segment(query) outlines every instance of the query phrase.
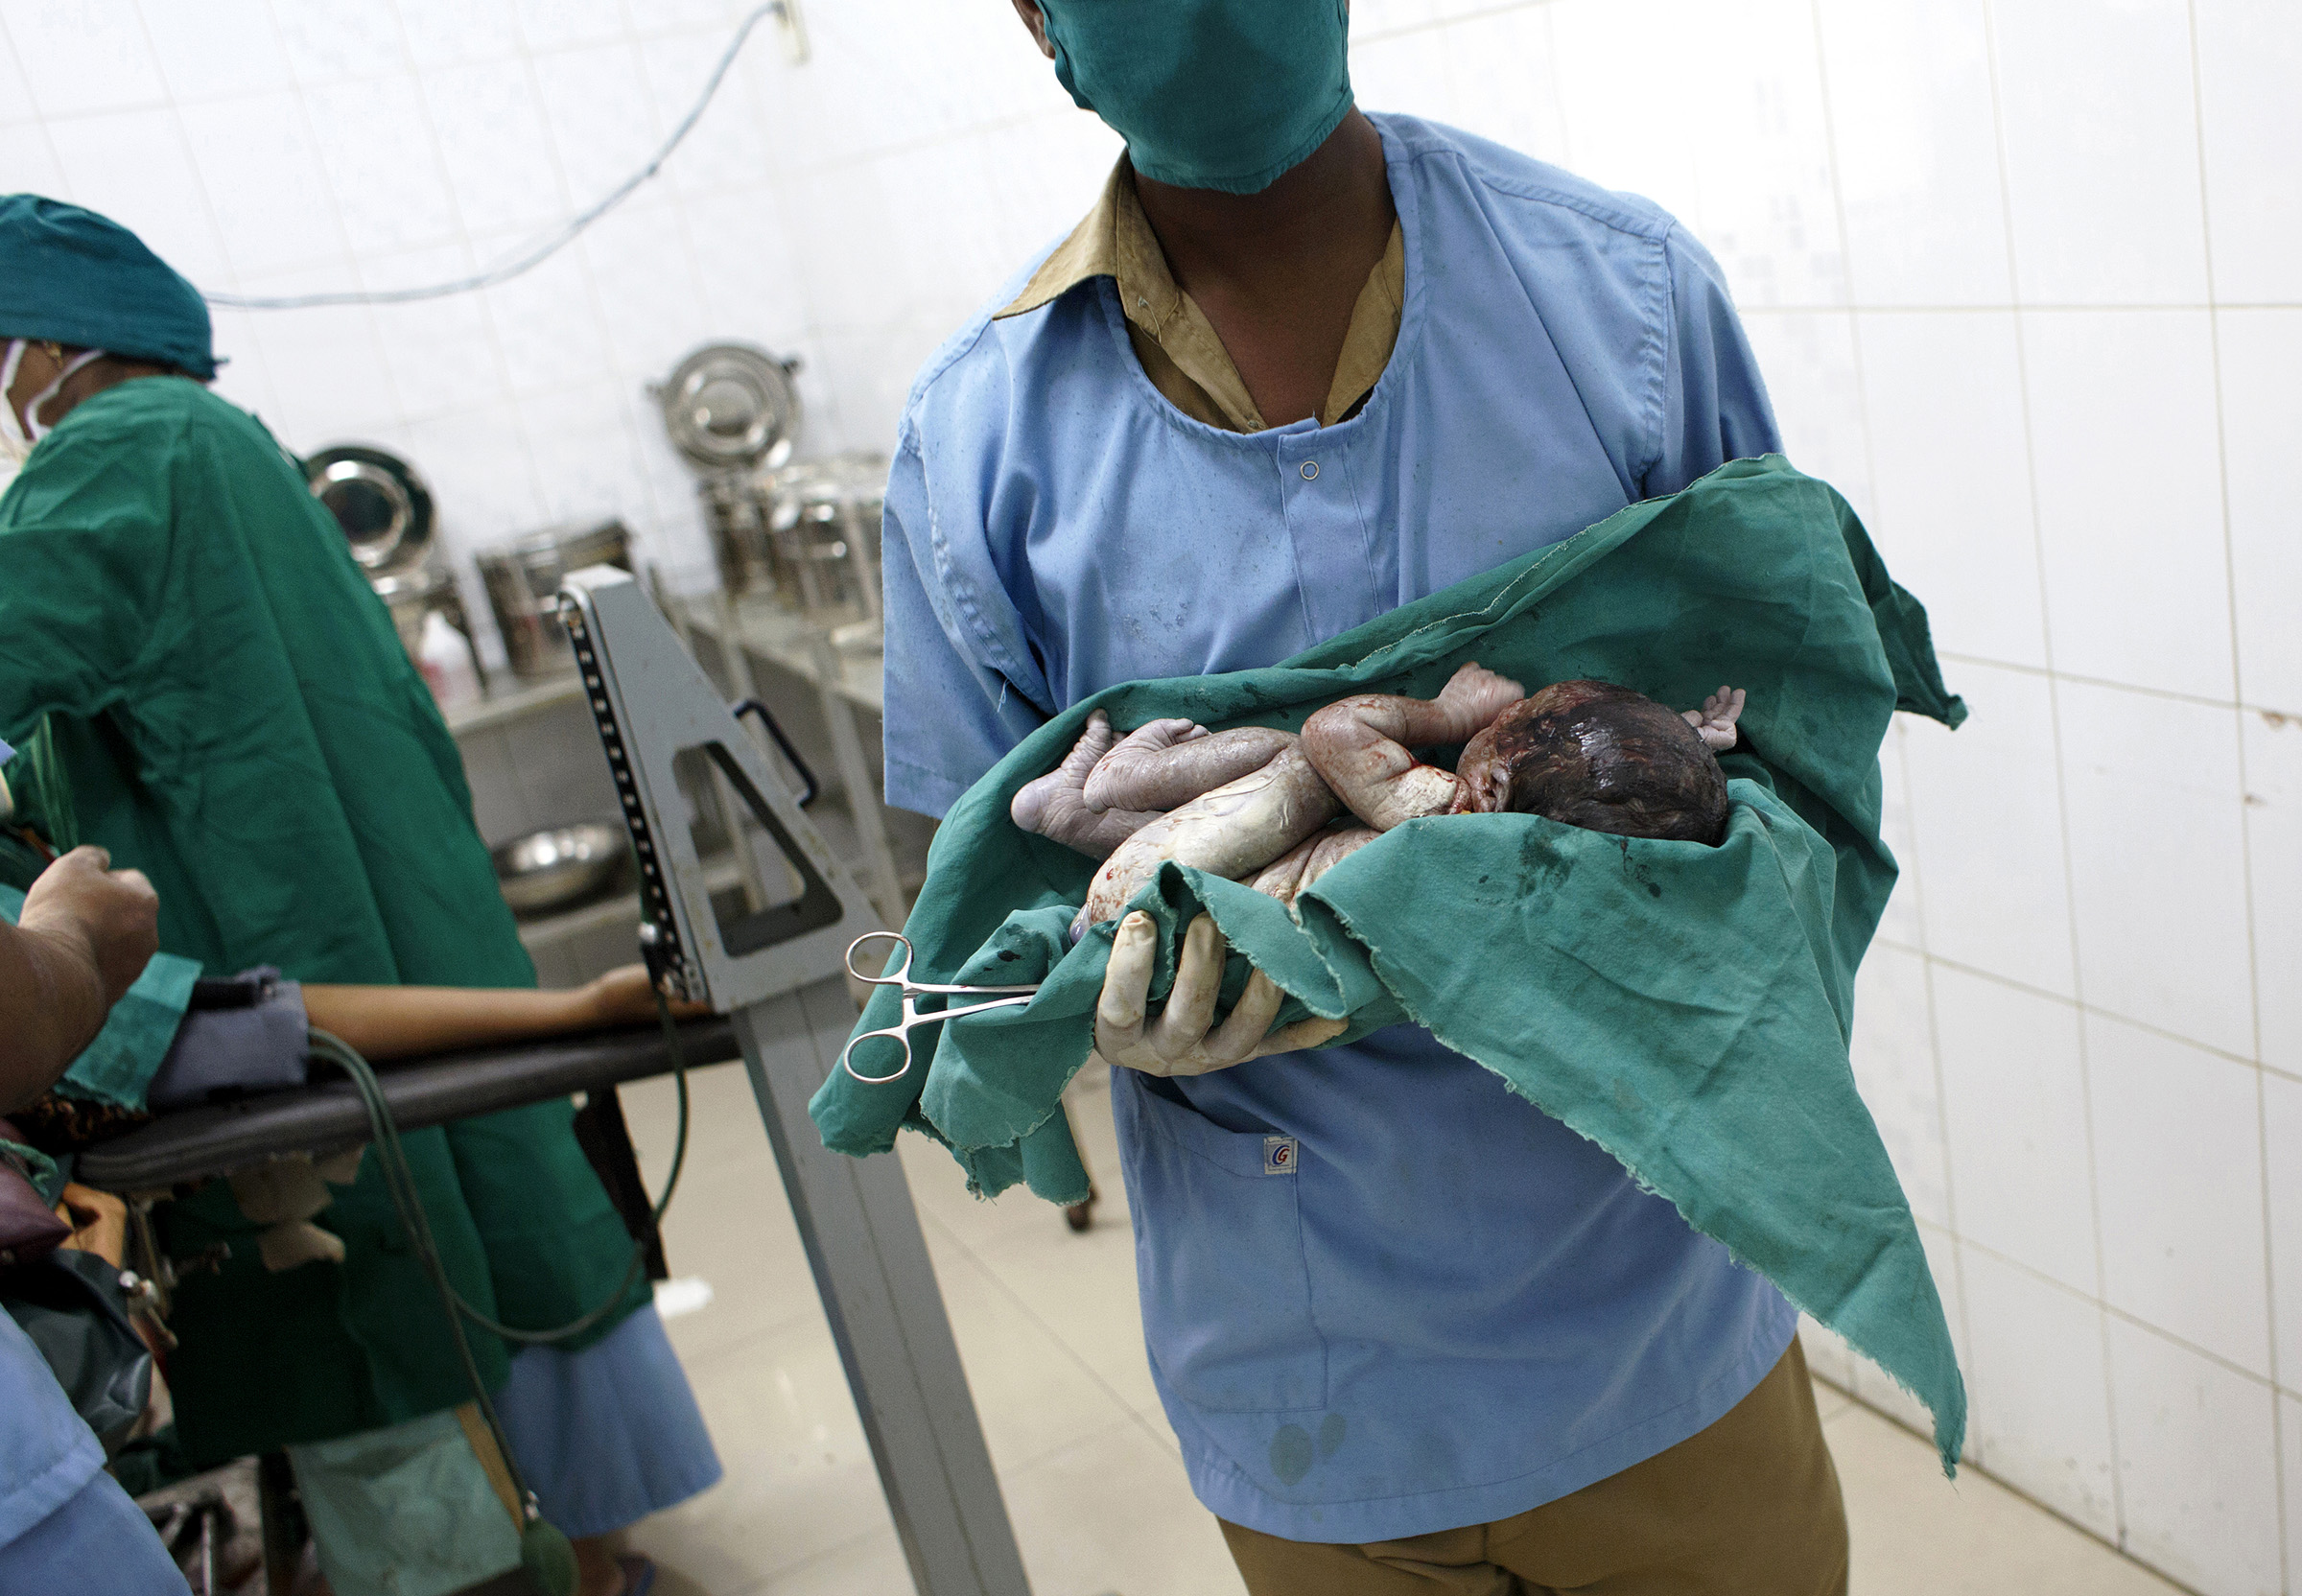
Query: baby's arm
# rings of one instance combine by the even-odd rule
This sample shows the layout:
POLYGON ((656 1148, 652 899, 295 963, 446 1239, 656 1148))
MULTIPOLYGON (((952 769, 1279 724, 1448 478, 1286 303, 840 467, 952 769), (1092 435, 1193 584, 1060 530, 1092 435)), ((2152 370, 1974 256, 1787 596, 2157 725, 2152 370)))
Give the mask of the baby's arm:
POLYGON ((1694 727, 1706 745, 1715 752, 1725 752, 1734 747, 1739 739, 1736 724, 1747 701, 1747 691, 1723 685, 1700 709, 1682 712, 1683 718, 1694 727))
POLYGON ((1314 766, 1347 807, 1379 833, 1413 817, 1447 812, 1460 787, 1453 773, 1417 762, 1410 751, 1415 746, 1468 741, 1524 694, 1520 685, 1480 668, 1473 662, 1460 669, 1434 700, 1368 693, 1343 699, 1314 714, 1305 724, 1302 742, 1314 766))
POLYGON ((1247 881, 1254 890, 1291 904, 1299 894, 1344 858, 1380 834, 1363 825, 1334 825, 1311 836, 1247 881))

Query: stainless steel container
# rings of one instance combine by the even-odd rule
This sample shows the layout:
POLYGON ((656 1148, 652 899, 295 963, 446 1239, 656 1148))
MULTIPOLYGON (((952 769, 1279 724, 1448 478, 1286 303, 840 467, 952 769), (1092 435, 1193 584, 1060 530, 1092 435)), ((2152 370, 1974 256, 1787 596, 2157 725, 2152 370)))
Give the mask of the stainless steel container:
POLYGON ((705 345, 687 356, 665 382, 648 388, 661 407, 671 441, 692 467, 705 474, 780 466, 788 456, 801 415, 799 397, 790 378, 799 362, 781 360, 755 346, 734 343, 705 345))
POLYGON ((771 485, 763 473, 732 471, 702 478, 697 485, 721 586, 730 596, 763 591, 796 602, 791 573, 774 545, 769 530, 772 511, 771 485))
POLYGON ((703 346, 685 358, 666 381, 647 389, 661 408, 669 438, 699 480, 697 485, 722 587, 731 595, 787 586, 789 576, 769 538, 770 474, 788 459, 801 415, 800 400, 790 379, 799 363, 746 344, 719 343, 703 346))
POLYGON ((387 604, 403 645, 420 669, 427 619, 434 613, 440 614, 458 634, 471 653, 475 671, 484 680, 472 641, 472 630, 452 572, 443 565, 430 563, 373 575, 369 583, 387 604))
POLYGON ((543 677, 574 669, 572 649, 557 618, 556 594, 567 573, 589 566, 607 563, 631 572, 630 533, 619 520, 589 526, 547 528, 478 552, 475 557, 512 671, 523 677, 543 677))
POLYGON ((881 607, 880 559, 884 488, 889 464, 885 457, 859 451, 801 461, 778 474, 770 530, 777 554, 792 568, 802 609, 831 618, 878 620, 881 607))
POLYGON ((618 883, 631 857, 629 840, 622 825, 590 822, 530 833, 491 851, 503 896, 515 914, 524 917, 556 911, 602 895, 618 883))
POLYGON ((426 482, 408 461, 390 452, 366 445, 343 444, 323 449, 304 462, 309 489, 340 523, 357 563, 372 575, 402 572, 421 564, 435 523, 433 501, 426 482))

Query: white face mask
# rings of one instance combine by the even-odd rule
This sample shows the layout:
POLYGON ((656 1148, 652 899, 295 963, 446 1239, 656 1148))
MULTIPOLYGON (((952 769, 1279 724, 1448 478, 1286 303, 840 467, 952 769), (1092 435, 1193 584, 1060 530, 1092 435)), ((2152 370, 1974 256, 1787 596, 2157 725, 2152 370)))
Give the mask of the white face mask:
POLYGON ((58 395, 65 382, 80 369, 106 355, 102 349, 87 349, 66 364, 59 375, 25 406, 25 419, 20 423, 12 404, 5 397, 13 384, 27 340, 12 340, 4 362, 0 362, 0 459, 11 459, 20 465, 35 443, 53 429, 39 419, 41 410, 58 395))
POLYGON ((26 434, 7 394, 13 386, 25 343, 23 339, 10 340, 4 361, 0 361, 0 467, 11 475, 29 454, 33 441, 26 434))

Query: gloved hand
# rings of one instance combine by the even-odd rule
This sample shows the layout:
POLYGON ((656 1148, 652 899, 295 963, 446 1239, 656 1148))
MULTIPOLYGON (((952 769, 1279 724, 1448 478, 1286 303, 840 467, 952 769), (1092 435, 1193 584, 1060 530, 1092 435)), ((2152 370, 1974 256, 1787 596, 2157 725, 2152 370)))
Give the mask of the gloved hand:
POLYGON ((1162 1076, 1194 1076, 1265 1055, 1315 1046, 1343 1032, 1347 1021, 1309 1019, 1273 1032, 1270 1027, 1285 994, 1257 970, 1227 1019, 1215 1027, 1214 1011, 1228 950, 1210 916, 1202 915, 1187 928, 1179 958, 1175 982, 1162 1016, 1145 1026, 1147 994, 1156 961, 1157 931, 1149 916, 1139 910, 1126 916, 1118 927, 1097 1007, 1094 1035, 1097 1053, 1112 1065, 1162 1076))

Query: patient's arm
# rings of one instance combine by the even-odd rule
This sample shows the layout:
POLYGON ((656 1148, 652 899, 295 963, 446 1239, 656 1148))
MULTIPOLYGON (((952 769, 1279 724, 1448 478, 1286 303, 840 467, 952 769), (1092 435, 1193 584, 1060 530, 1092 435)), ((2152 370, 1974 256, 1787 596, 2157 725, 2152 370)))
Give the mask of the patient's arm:
POLYGON ((1412 747, 1468 741, 1525 693, 1519 685, 1472 664, 1462 666, 1434 700, 1367 693, 1345 698, 1314 714, 1305 723, 1302 744, 1315 767, 1344 804, 1375 831, 1385 831, 1411 817, 1447 812, 1460 787, 1453 773, 1416 761, 1412 747))
MULTIPOLYGON (((657 1017, 646 969, 636 964, 612 971, 579 988, 553 990, 304 984, 302 994, 309 1025, 336 1036, 370 1061, 405 1058, 496 1044, 650 1022, 657 1017)), ((676 1001, 670 1006, 676 1018, 692 1018, 710 1012, 704 1005, 676 1001)))

